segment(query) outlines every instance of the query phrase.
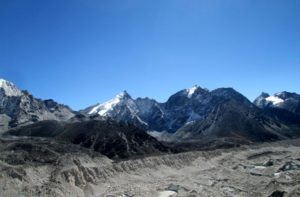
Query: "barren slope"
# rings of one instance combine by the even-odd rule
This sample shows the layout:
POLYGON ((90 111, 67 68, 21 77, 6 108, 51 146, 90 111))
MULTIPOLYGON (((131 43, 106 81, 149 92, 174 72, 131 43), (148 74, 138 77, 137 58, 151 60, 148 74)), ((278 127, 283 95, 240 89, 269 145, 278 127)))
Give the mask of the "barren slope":
POLYGON ((1 139, 1 149, 0 168, 1 172, 0 179, 0 196, 55 196, 145 196, 149 197, 166 196, 173 193, 177 196, 269 196, 278 189, 277 193, 286 196, 297 196, 296 191, 299 196, 300 176, 300 145, 299 140, 292 140, 248 146, 232 149, 197 152, 190 152, 148 157, 141 159, 130 160, 119 162, 115 162, 103 156, 77 146, 66 145, 40 138, 27 140, 19 139, 1 139))

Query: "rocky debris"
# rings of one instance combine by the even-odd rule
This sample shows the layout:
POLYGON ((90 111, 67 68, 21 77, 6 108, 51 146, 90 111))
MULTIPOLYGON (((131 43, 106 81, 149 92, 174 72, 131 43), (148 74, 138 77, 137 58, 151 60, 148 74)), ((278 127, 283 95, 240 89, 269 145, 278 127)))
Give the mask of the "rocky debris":
POLYGON ((300 156, 300 147, 288 145, 291 141, 285 143, 281 142, 239 147, 239 148, 205 151, 199 151, 160 155, 126 160, 115 162, 100 154, 84 148, 46 138, 21 138, 0 139, 0 196, 80 196, 126 196, 157 197, 162 194, 181 196, 243 196, 247 197, 276 195, 280 192, 286 192, 283 196, 294 196, 299 193, 300 177, 300 170, 281 171, 278 177, 274 176, 278 169, 286 164, 297 163, 300 156), (251 170, 261 171, 260 176, 252 176, 251 170), (267 152, 267 154, 249 159, 249 155, 260 155, 267 152), (267 161, 274 161, 273 165, 262 165, 267 161), (48 154, 50 161, 45 158, 48 154), (16 157, 16 161, 10 160, 16 157), (22 154, 26 155, 20 158, 22 154))
POLYGON ((284 191, 279 191, 278 190, 274 191, 271 195, 268 196, 271 197, 283 197, 284 196, 286 192, 284 191))
POLYGON ((300 170, 300 165, 295 163, 294 161, 289 161, 287 162, 283 165, 283 166, 279 168, 278 172, 284 171, 282 172, 293 170, 300 170))
POLYGON ((261 167, 256 167, 250 170, 250 174, 256 176, 263 176, 263 175, 265 168, 260 166, 261 167))
POLYGON ((165 191, 163 191, 159 192, 159 193, 158 197, 172 197, 176 196, 177 193, 173 191, 167 190, 165 191))
POLYGON ((288 197, 296 197, 300 196, 300 185, 296 185, 298 186, 295 186, 293 190, 286 196, 288 197))
POLYGON ((178 185, 170 184, 166 189, 166 190, 173 191, 177 193, 178 191, 180 186, 178 185))
POLYGON ((266 167, 269 167, 274 165, 274 161, 272 159, 268 159, 270 160, 265 161, 262 165, 266 167))
POLYGON ((267 151, 264 151, 256 153, 251 154, 246 158, 249 160, 256 159, 262 157, 268 156, 269 155, 274 154, 274 152, 269 150, 265 150, 267 151))

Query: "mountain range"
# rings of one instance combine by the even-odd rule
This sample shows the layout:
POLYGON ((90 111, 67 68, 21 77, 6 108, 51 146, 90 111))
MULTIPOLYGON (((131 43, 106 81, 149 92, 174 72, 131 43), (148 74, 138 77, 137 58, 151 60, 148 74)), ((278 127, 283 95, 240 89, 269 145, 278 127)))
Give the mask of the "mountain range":
MULTIPOLYGON (((1 79, 0 84, 0 128, 2 132, 14 128, 14 134, 31 135, 23 130, 32 127, 37 129, 40 121, 52 120, 66 123, 68 128, 72 128, 76 134, 75 124, 80 128, 88 121, 102 121, 102 124, 93 123, 99 127, 103 126, 103 121, 114 121, 109 124, 126 124, 126 127, 134 126, 141 132, 145 131, 160 141, 180 143, 190 143, 209 142, 212 140, 243 143, 284 139, 300 137, 300 95, 295 93, 283 92, 277 93, 271 96, 266 93, 262 93, 253 103, 244 96, 232 88, 220 88, 210 91, 207 89, 196 86, 182 90, 170 96, 166 102, 161 103, 149 98, 141 98, 133 99, 126 91, 122 92, 112 99, 104 103, 93 105, 77 112, 64 105, 58 103, 52 100, 43 100, 35 98, 28 92, 20 90, 11 82, 1 79)), ((59 133, 63 133, 64 129, 57 126, 59 133)), ((112 132, 116 129, 107 129, 107 132, 112 132)), ((72 132, 68 130, 70 137, 72 132)), ((38 131, 41 133, 46 131, 38 131)))
POLYGON ((65 121, 71 118, 75 115, 75 112, 65 105, 59 104, 51 99, 47 100, 43 100, 35 98, 27 91, 22 91, 16 87, 13 83, 2 79, 0 79, 0 131, 4 131, 10 128, 31 124, 39 121, 46 120, 56 120, 65 121))
POLYGON ((91 106, 80 112, 88 116, 97 115, 110 118, 117 121, 126 122, 149 131, 155 131, 149 133, 161 140, 182 141, 190 141, 204 139, 219 138, 228 138, 246 141, 258 141, 282 139, 294 137, 299 135, 300 118, 298 112, 300 98, 298 94, 285 92, 278 93, 272 96, 265 97, 259 96, 253 103, 232 88, 219 88, 211 91, 194 85, 192 88, 185 89, 178 92, 173 95, 164 103, 160 103, 152 99, 146 98, 141 98, 133 99, 126 91, 119 94, 113 99, 104 103, 91 106), (280 104, 277 103, 281 97, 280 104), (276 100, 271 98, 279 98, 276 100), (269 112, 273 109, 273 113, 269 112))

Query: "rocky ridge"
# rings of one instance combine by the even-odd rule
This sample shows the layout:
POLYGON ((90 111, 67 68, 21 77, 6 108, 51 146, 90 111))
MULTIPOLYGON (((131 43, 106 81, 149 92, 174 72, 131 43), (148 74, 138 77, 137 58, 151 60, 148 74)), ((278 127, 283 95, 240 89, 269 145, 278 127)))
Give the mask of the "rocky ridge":
POLYGON ((43 100, 35 98, 27 91, 22 91, 19 89, 12 83, 2 79, 0 79, 0 132, 3 132, 11 128, 17 127, 34 123, 39 121, 46 120, 54 120, 67 121, 75 115, 75 112, 65 105, 59 104, 51 99, 47 100, 43 100))

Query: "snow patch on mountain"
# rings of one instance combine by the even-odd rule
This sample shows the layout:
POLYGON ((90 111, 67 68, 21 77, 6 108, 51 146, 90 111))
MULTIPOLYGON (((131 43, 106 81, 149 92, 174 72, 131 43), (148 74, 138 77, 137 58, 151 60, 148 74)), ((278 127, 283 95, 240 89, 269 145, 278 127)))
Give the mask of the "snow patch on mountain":
POLYGON ((124 100, 124 98, 129 94, 125 91, 119 94, 114 98, 102 104, 100 104, 91 109, 90 112, 88 112, 89 115, 97 113, 102 116, 108 115, 107 114, 108 112, 112 110, 114 106, 115 106, 124 100))
POLYGON ((199 86, 195 85, 193 87, 186 89, 188 98, 191 98, 194 93, 198 87, 199 86))
POLYGON ((22 95, 22 91, 17 88, 12 82, 7 81, 3 79, 0 79, 0 89, 3 89, 6 96, 16 96, 14 97, 20 96, 22 95))
POLYGON ((273 95, 270 95, 266 93, 263 93, 258 97, 254 100, 254 104, 259 107, 264 109, 265 108, 281 108, 297 114, 300 114, 300 95, 296 93, 292 92, 282 91, 283 92, 279 92, 273 95))
POLYGON ((277 105, 284 102, 284 100, 280 98, 275 95, 276 96, 270 96, 265 99, 270 102, 274 105, 277 105))
MULTIPOLYGON (((131 96, 125 91, 116 96, 115 98, 108 101, 102 104, 97 104, 97 105, 87 109, 86 113, 89 115, 95 114, 99 114, 101 116, 109 117, 115 120, 120 121, 133 123, 143 127, 148 127, 148 122, 144 121, 142 117, 140 117, 141 113, 140 111, 140 107, 143 108, 137 104, 137 101, 131 98, 131 96)), ((150 99, 149 102, 153 102, 150 99)), ((147 102, 144 103, 147 104, 147 102)))
POLYGON ((119 95, 118 94, 115 98, 108 101, 102 104, 98 105, 93 108, 92 109, 88 114, 93 114, 97 113, 102 116, 105 116, 106 115, 108 111, 112 110, 112 108, 116 105, 121 102, 121 96, 119 95))
POLYGON ((144 121, 136 114, 133 116, 136 117, 139 122, 143 124, 148 126, 148 123, 144 121))

